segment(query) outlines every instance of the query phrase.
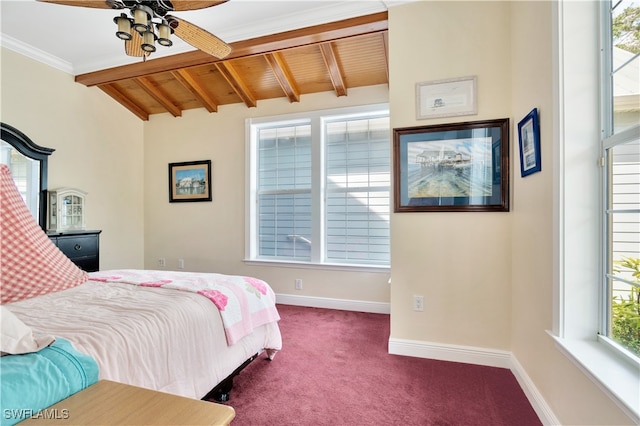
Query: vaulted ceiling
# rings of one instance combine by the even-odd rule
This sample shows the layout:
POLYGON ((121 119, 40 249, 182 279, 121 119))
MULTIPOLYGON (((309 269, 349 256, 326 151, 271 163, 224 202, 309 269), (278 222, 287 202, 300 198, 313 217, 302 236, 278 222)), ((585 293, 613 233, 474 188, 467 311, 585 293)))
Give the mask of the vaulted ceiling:
POLYGON ((262 99, 287 98, 289 102, 299 102, 302 95, 331 91, 337 96, 347 96, 350 88, 388 83, 387 11, 373 14, 231 43, 232 53, 222 61, 198 50, 75 76, 76 81, 87 86, 97 86, 144 121, 152 114, 168 113, 179 117, 186 109, 204 108, 214 114, 221 105, 244 103, 248 108, 256 107, 262 99))

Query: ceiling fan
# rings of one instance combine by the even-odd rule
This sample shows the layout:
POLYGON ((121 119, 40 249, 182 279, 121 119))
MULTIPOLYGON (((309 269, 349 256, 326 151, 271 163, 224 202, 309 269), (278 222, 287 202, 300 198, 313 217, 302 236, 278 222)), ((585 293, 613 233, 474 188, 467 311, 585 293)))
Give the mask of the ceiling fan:
POLYGON ((226 57, 231 51, 231 47, 219 38, 196 25, 167 13, 174 12, 203 9, 224 3, 229 0, 79 0, 37 0, 43 2, 62 5, 121 10, 129 10, 131 17, 123 13, 113 19, 119 28, 115 36, 125 41, 125 51, 127 55, 145 58, 156 51, 155 42, 167 48, 173 44, 170 38, 172 33, 192 46, 220 59, 226 57))

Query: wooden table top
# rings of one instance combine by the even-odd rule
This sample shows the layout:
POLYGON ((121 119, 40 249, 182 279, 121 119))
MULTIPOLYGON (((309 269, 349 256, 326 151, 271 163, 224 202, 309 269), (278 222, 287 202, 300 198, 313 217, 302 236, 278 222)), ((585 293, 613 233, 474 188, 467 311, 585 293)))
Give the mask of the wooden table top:
POLYGON ((231 407, 210 402, 183 397, 106 380, 101 381, 51 406, 30 418, 20 423, 20 425, 41 425, 46 424, 69 425, 229 425, 235 416, 235 411, 231 407))

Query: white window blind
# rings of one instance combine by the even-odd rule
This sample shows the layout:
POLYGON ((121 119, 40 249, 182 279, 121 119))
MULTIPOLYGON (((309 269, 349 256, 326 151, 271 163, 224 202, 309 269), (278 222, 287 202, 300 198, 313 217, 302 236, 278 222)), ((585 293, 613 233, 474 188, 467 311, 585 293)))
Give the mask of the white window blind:
POLYGON ((310 260, 311 218, 311 145, 310 124, 259 129, 258 168, 258 185, 259 255, 302 260, 310 260))
POLYGON ((326 258, 333 262, 380 263, 388 263, 390 256, 389 250, 390 242, 389 228, 390 200, 389 188, 390 184, 389 121, 388 117, 379 118, 333 121, 325 124, 326 156, 326 258))

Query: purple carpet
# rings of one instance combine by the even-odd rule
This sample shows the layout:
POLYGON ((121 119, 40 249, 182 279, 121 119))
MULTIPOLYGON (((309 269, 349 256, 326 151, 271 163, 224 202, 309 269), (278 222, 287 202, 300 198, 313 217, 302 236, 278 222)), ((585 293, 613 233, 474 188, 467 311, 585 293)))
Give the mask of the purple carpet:
POLYGON ((539 420, 511 372, 505 369, 393 355, 387 353, 390 326, 389 315, 278 305, 284 347, 271 362, 262 355, 236 377, 229 404, 237 411, 233 425, 501 425, 541 425, 539 420))

